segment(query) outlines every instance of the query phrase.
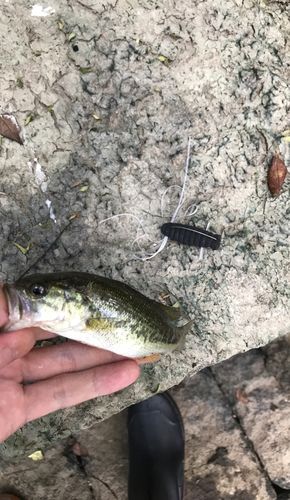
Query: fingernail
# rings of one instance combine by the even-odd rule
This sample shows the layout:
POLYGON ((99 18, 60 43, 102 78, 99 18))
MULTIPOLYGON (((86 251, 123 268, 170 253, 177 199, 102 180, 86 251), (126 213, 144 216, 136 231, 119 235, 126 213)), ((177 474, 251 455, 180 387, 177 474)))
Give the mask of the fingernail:
POLYGON ((14 358, 13 351, 11 347, 5 347, 1 349, 0 350, 0 370, 2 370, 4 368, 14 360, 14 358))

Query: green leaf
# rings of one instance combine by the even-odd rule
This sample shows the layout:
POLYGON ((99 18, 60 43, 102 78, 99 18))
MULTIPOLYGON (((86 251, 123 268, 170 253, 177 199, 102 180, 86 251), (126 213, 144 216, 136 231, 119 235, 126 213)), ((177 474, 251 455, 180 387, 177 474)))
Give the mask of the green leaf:
POLYGON ((161 89, 159 88, 155 88, 156 93, 157 92, 161 92, 161 89))
POLYGON ((157 389, 153 390, 151 390, 152 395, 153 394, 157 394, 161 389, 161 383, 159 383, 157 387, 157 389))
POLYGON ((20 77, 17 77, 17 85, 19 88, 23 88, 23 83, 20 77))
POLYGON ((84 74, 94 71, 90 68, 80 68, 80 71, 84 74))
POLYGON ((172 307, 177 308, 178 308, 180 304, 178 300, 177 302, 172 305, 172 307))
POLYGON ((88 185, 84 186, 83 186, 78 190, 82 192, 83 192, 87 191, 90 186, 90 182, 88 185))
POLYGON ((19 248, 24 255, 26 255, 26 254, 29 250, 32 245, 33 247, 33 243, 31 242, 30 241, 29 245, 25 248, 15 242, 12 243, 19 248))
POLYGON ((76 37, 77 36, 73 33, 71 33, 68 38, 69 41, 76 37))
POLYGON ((51 105, 47 108, 48 110, 48 111, 52 116, 54 113, 54 112, 51 105))
POLYGON ((39 227, 40 226, 44 228, 47 228, 51 227, 51 224, 48 223, 46 224, 39 223, 39 227))
POLYGON ((28 116, 26 120, 25 121, 25 126, 27 125, 32 121, 39 115, 36 114, 34 115, 32 115, 28 116))

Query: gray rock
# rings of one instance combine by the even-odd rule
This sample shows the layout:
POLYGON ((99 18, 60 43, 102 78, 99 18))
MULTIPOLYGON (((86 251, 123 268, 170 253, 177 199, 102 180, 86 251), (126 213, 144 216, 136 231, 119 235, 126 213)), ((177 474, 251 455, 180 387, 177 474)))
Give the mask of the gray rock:
POLYGON ((190 379, 186 379, 184 386, 173 392, 184 419, 186 441, 185 478, 185 500, 223 500, 238 499, 257 500, 276 499, 276 494, 251 445, 237 422, 230 406, 215 381, 210 370, 205 370, 190 379))
POLYGON ((273 483, 286 490, 290 490, 290 477, 289 473, 290 465, 289 450, 290 446, 289 435, 290 403, 288 393, 278 379, 271 374, 278 371, 281 373, 286 371, 287 363, 285 363, 285 351, 289 350, 289 336, 267 346, 264 350, 254 350, 242 355, 238 355, 212 368, 216 379, 220 387, 236 414, 245 433, 253 445, 255 451, 273 483))
MULTIPOLYGON (((289 221, 288 194, 289 182, 286 178, 280 197, 274 200, 267 188, 267 172, 276 146, 287 165, 289 161, 288 143, 279 141, 282 133, 289 125, 288 109, 289 37, 288 7, 282 3, 258 4, 250 0, 242 4, 229 1, 218 8, 209 0, 197 6, 188 0, 173 5, 164 0, 150 2, 143 0, 137 6, 122 2, 43 0, 42 8, 50 7, 56 11, 47 17, 32 17, 32 6, 23 0, 1 4, 0 26, 2 71, 0 76, 1 112, 13 112, 22 128, 24 147, 3 138, 0 154, 0 280, 14 280, 29 268, 35 272, 69 270, 93 272, 126 281, 156 300, 161 292, 169 292, 172 304, 178 300, 183 308, 194 320, 194 333, 189 334, 185 351, 162 357, 159 363, 142 369, 142 375, 135 385, 117 394, 62 411, 25 426, 0 447, 3 461, 44 447, 70 432, 87 427, 150 395, 160 383, 163 390, 202 368, 254 347, 262 346, 290 329, 288 252, 289 240, 286 228, 289 221), (210 220, 212 229, 224 237, 220 251, 206 251, 204 261, 198 261, 198 250, 171 242, 156 258, 145 262, 136 261, 130 252, 130 243, 136 236, 137 222, 126 217, 103 224, 101 220, 114 214, 128 212, 141 217, 152 239, 160 239, 160 198, 166 187, 183 182, 188 135, 192 136, 191 160, 184 209, 196 202, 200 210, 190 221, 204 227, 210 220), (25 257, 12 242, 26 246, 30 240, 34 244, 25 257), (91 186, 85 193, 72 185, 79 179, 91 186), (45 200, 49 200, 57 221, 51 220, 45 200), (38 115, 26 127, 23 123, 29 115, 38 115), (169 59, 169 67, 159 60, 160 55, 169 59), (68 224, 69 217, 75 213, 82 215, 68 224), (17 76, 23 81, 23 88, 17 87, 17 76), (70 33, 76 33, 74 40, 68 41, 70 33), (58 15, 64 28, 59 30, 58 15)), ((169 196, 166 211, 169 220, 176 206, 179 191, 169 196)))

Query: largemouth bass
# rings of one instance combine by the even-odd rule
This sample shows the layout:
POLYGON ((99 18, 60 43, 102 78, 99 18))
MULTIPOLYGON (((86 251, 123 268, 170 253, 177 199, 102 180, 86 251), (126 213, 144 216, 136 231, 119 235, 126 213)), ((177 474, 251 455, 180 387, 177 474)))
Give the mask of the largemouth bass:
POLYGON ((174 326, 171 322, 180 318, 181 313, 178 309, 169 307, 148 298, 131 287, 121 282, 103 277, 80 272, 66 272, 64 273, 40 274, 28 275, 11 284, 5 282, 3 289, 8 300, 9 316, 9 321, 0 331, 7 332, 22 328, 37 326, 48 331, 97 347, 108 350, 121 355, 133 358, 168 352, 182 347, 186 333, 191 329, 192 321, 181 327, 174 326))

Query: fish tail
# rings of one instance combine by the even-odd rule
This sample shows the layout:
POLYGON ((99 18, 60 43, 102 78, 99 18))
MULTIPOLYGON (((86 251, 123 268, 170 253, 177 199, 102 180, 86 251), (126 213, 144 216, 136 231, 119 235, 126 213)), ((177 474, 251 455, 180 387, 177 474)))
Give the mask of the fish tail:
POLYGON ((184 348, 185 344, 186 336, 189 331, 190 331, 194 322, 194 320, 192 320, 182 327, 179 327, 178 330, 180 335, 180 339, 174 350, 180 351, 184 348))

